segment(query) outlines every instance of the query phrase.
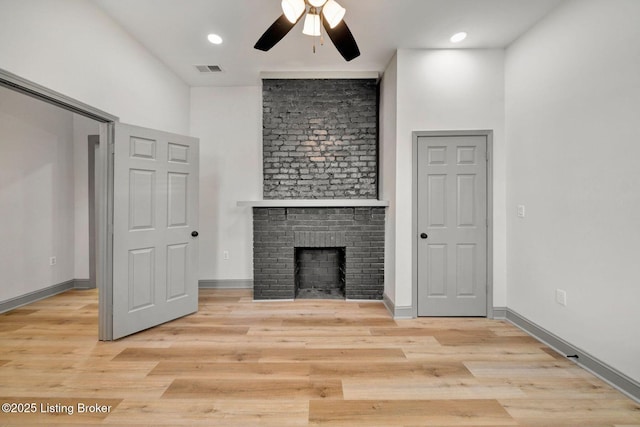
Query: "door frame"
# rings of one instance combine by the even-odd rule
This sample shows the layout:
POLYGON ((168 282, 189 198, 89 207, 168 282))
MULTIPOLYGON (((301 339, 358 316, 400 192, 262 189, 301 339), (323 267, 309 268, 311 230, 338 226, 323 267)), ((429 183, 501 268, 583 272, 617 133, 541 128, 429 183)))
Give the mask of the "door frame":
POLYGON ((412 309, 414 318, 418 317, 418 221, 418 143, 420 137, 467 136, 485 136, 487 143, 487 213, 487 264, 486 268, 487 274, 487 318, 493 318, 493 221, 493 130, 444 130, 440 131, 412 131, 413 142, 412 147, 412 182, 413 188, 412 197, 412 309))
POLYGON ((113 221, 113 166, 114 128, 114 123, 118 122, 119 118, 103 111, 33 82, 0 68, 0 85, 94 120, 100 123, 100 143, 96 151, 95 168, 95 186, 96 260, 96 277, 99 294, 99 340, 105 341, 112 340, 112 316, 113 282, 112 278, 113 262, 113 237, 112 233, 113 221))

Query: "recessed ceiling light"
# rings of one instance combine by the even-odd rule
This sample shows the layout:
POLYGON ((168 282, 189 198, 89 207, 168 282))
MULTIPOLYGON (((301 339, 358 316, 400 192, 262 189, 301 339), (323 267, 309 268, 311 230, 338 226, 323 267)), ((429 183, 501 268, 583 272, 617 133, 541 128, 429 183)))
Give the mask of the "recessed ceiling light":
POLYGON ((219 35, 215 34, 212 33, 207 36, 207 39, 213 44, 221 44, 223 41, 221 37, 219 35))
POLYGON ((450 41, 453 43, 457 43, 462 41, 467 37, 467 33, 465 32, 461 32, 454 34, 450 39, 450 41))

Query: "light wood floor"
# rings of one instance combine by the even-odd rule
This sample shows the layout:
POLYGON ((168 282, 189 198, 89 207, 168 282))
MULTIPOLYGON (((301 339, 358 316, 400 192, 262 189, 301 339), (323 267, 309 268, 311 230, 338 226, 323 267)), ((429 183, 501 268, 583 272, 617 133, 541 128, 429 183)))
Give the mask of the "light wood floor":
POLYGON ((0 403, 36 403, 36 414, 0 413, 0 425, 72 425, 97 423, 129 425, 286 426, 326 425, 337 426, 640 426, 640 406, 505 321, 466 318, 393 320, 380 302, 362 303, 338 301, 252 302, 250 291, 201 291, 199 313, 115 342, 97 342, 97 293, 93 291, 72 291, 0 315, 0 403), (107 413, 78 413, 78 403, 111 406, 107 413), (74 414, 56 413, 71 407, 74 414))

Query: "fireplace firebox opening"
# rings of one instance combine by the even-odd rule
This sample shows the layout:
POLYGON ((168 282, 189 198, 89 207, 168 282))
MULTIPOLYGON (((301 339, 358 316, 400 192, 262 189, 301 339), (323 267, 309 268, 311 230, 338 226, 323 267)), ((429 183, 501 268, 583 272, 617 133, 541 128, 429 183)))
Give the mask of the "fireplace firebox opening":
POLYGON ((346 255, 345 247, 295 247, 295 297, 299 299, 345 299, 345 285, 346 255))

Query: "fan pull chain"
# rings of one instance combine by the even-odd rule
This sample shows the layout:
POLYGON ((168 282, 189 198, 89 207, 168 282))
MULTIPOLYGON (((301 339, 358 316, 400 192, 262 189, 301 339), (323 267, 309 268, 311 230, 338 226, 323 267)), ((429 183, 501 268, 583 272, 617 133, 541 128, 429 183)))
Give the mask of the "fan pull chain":
MULTIPOLYGON (((318 30, 320 34, 319 36, 320 42, 320 46, 324 46, 324 37, 322 32, 324 24, 324 16, 322 13, 322 9, 321 7, 319 11, 318 8, 312 8, 310 9, 314 11, 319 15, 320 21, 320 26, 318 30)), ((316 40, 314 36, 313 39, 313 43, 312 50, 315 55, 316 52, 316 40)))

